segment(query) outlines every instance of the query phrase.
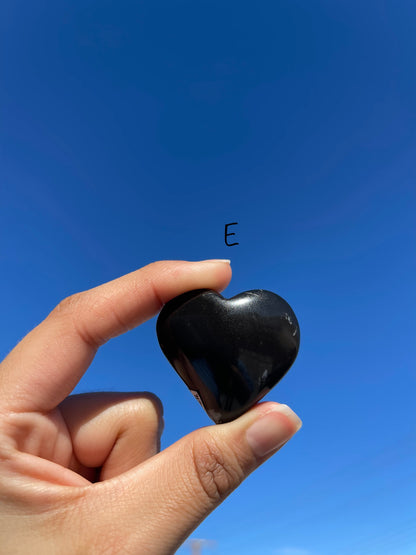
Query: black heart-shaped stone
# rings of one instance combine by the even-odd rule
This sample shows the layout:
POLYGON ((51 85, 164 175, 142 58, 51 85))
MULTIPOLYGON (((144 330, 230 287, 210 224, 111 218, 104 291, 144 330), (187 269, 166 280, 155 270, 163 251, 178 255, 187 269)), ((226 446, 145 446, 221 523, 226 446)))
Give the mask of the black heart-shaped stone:
POLYGON ((160 312, 156 327, 158 339, 163 353, 215 423, 221 423, 233 420, 245 412, 262 398, 286 373, 293 363, 299 350, 300 332, 296 316, 287 302, 275 293, 265 290, 251 290, 226 299, 216 292, 208 289, 200 289, 185 293, 169 301, 160 312))

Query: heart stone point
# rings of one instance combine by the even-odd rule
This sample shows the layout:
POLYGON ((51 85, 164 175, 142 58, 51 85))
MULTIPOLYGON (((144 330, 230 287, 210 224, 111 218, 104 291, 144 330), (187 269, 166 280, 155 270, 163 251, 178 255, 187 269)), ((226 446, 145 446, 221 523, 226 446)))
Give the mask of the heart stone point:
POLYGON ((156 328, 159 344, 164 354, 182 379, 215 423, 224 423, 235 419, 259 401, 275 386, 291 367, 298 353, 300 341, 300 332, 297 318, 288 303, 281 296, 266 290, 250 290, 227 299, 215 291, 207 289, 198 289, 179 295, 164 305, 158 317, 156 328))

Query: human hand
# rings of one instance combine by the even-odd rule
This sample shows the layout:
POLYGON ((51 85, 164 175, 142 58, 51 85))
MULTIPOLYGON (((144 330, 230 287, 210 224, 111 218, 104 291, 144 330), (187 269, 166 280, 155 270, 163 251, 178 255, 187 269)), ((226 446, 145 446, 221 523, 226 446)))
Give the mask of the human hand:
POLYGON ((185 262, 166 261, 154 263, 120 278, 90 290, 66 298, 12 350, 0 365, 0 555, 116 555, 165 555, 173 553, 198 524, 216 507, 257 467, 279 449, 300 428, 300 420, 284 405, 269 402, 261 403, 233 422, 198 429, 159 453, 163 419, 161 402, 149 393, 99 393, 68 396, 90 364, 98 348, 111 338, 129 330, 155 315, 168 300, 188 290, 203 288, 222 290, 232 277, 229 265, 222 261, 185 262))

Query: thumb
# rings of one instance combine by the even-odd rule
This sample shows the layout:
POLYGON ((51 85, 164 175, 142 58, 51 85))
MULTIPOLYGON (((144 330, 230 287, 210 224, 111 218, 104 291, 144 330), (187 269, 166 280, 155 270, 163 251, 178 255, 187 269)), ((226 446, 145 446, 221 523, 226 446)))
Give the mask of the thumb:
POLYGON ((249 474, 273 454, 297 432, 302 422, 288 406, 269 402, 260 404, 233 422, 199 429, 180 440, 133 470, 118 477, 115 487, 108 481, 106 486, 114 488, 110 495, 104 496, 111 499, 112 515, 118 523, 127 523, 130 529, 123 528, 123 543, 126 547, 126 553, 151 553, 155 555, 165 555, 173 553, 208 514, 224 500, 249 474))

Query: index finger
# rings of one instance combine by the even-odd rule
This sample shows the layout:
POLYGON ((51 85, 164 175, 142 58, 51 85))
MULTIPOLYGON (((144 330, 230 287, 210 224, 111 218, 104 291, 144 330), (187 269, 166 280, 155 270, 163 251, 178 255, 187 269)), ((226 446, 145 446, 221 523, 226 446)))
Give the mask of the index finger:
POLYGON ((50 411, 69 395, 92 361, 98 348, 108 340, 129 330, 155 315, 169 299, 192 289, 207 288, 221 291, 231 279, 231 270, 228 261, 211 260, 202 262, 168 261, 155 262, 124 276, 89 290, 66 298, 35 328, 13 349, 0 365, 0 408, 16 412, 37 411, 50 411))

